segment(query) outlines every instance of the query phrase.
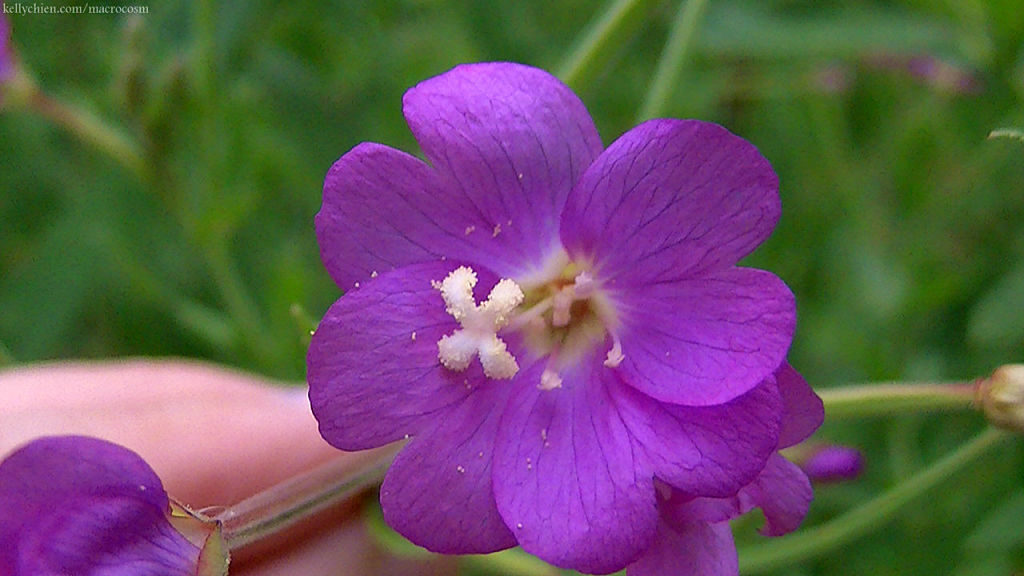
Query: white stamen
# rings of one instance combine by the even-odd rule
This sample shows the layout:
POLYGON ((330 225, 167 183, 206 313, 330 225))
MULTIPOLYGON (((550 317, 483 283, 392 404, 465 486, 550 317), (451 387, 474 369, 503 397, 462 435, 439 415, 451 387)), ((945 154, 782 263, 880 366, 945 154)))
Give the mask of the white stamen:
POLYGON ((476 227, 472 225, 465 227, 465 232, 463 233, 467 236, 474 232, 476 228, 476 227))
POLYGON ((477 276, 471 268, 461 267, 452 272, 441 282, 431 282, 435 288, 439 288, 446 305, 446 310, 463 326, 451 334, 443 337, 438 341, 438 358, 446 368, 458 372, 465 370, 475 356, 479 356, 485 375, 494 379, 510 379, 518 372, 519 366, 505 344, 497 335, 497 331, 508 324, 512 312, 522 303, 524 296, 519 286, 511 279, 502 279, 494 287, 485 302, 476 305, 472 291, 477 282, 477 276))
POLYGON ((624 359, 624 355, 622 351, 621 343, 617 336, 612 333, 613 341, 613 347, 608 352, 604 364, 606 367, 613 368, 618 367, 624 359))
POLYGON ((571 306, 575 298, 573 286, 566 286, 553 296, 552 305, 552 317, 551 324, 555 327, 564 327, 568 325, 571 319, 570 312, 571 306))
POLYGON ((578 299, 584 299, 589 298, 596 288, 596 284, 592 276, 587 271, 582 271, 574 278, 574 287, 575 297, 578 299))
POLYGON ((551 301, 552 311, 551 326, 558 328, 568 326, 571 320, 571 307, 574 301, 588 299, 593 293, 596 287, 595 280, 584 270, 576 276, 572 285, 564 286, 553 296, 551 301))
POLYGON ((538 386, 539 389, 545 391, 550 391, 560 387, 561 389, 562 381, 558 373, 549 369, 546 369, 542 372, 540 384, 538 386))

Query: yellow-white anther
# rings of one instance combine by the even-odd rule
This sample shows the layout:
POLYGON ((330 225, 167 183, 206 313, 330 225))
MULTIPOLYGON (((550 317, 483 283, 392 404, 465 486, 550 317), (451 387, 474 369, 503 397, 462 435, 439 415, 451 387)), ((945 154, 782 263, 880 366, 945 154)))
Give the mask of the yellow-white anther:
POLYGON ((463 326, 451 334, 443 337, 438 342, 438 356, 441 363, 448 369, 459 372, 464 371, 475 356, 479 356, 485 375, 494 379, 510 379, 518 372, 519 366, 505 344, 497 335, 497 331, 508 324, 511 314, 523 301, 524 295, 520 287, 511 279, 502 279, 491 291, 487 300, 477 306, 472 292, 477 282, 477 276, 471 268, 461 267, 452 272, 440 283, 433 283, 441 292, 448 312, 463 326))
MULTIPOLYGON (((539 386, 538 387, 540 390, 547 391, 553 390, 562 386, 562 380, 558 373, 549 369, 545 369, 542 373, 539 386)), ((546 436, 546 429, 543 434, 546 436)))
POLYGON ((552 298, 552 313, 551 326, 558 328, 568 326, 571 320, 571 308, 574 301, 588 299, 595 290, 596 285, 592 277, 585 271, 576 276, 572 285, 563 286, 552 298))
POLYGON ((618 367, 624 359, 621 343, 617 336, 613 335, 613 347, 608 351, 603 365, 610 368, 618 367))
POLYGON ((574 289, 575 297, 579 299, 584 299, 589 298, 596 288, 596 284, 592 276, 587 271, 582 271, 574 278, 574 289))

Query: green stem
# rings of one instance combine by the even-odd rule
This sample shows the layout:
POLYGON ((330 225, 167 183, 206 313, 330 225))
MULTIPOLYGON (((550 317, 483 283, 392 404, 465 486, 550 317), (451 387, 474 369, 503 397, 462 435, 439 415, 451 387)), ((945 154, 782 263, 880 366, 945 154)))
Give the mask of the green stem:
POLYGON ((125 136, 90 113, 55 99, 38 89, 30 96, 29 103, 32 110, 65 129, 84 142, 95 147, 137 175, 142 176, 144 172, 144 162, 138 147, 125 136))
POLYGON ((763 572, 822 555, 857 538, 891 520, 904 508, 951 478, 1011 435, 993 428, 989 428, 963 446, 874 499, 826 523, 800 531, 783 538, 772 540, 764 544, 739 551, 740 572, 745 575, 763 572))
POLYGON ((282 365, 281 354, 274 339, 274 333, 263 328, 263 319, 255 302, 245 285, 223 239, 213 239, 201 248, 214 283, 230 317, 243 337, 244 349, 266 369, 273 370, 277 369, 282 365))
POLYGON ((827 420, 920 412, 969 409, 974 406, 974 382, 957 382, 955 383, 892 383, 861 385, 819 390, 818 393, 825 405, 827 420))
POLYGON ((274 535, 309 517, 380 483, 401 444, 394 444, 383 448, 356 453, 346 453, 329 462, 253 496, 214 515, 212 519, 220 522, 223 536, 230 550, 235 551, 274 535))
MULTIPOLYGON (((228 146, 223 139, 228 130, 224 124, 223 82, 220 77, 217 56, 217 3, 213 0, 201 0, 195 3, 196 50, 195 73, 197 98, 199 102, 199 147, 205 172, 199 192, 206 198, 214 198, 232 185, 228 170, 228 146)), ((264 320, 257 302, 240 274, 230 249, 230 235, 222 231, 212 232, 208 230, 197 233, 194 226, 185 226, 191 233, 191 238, 203 255, 211 277, 223 303, 242 336, 246 351, 264 370, 275 372, 284 365, 272 331, 264 328, 264 320)))
POLYGON ((213 94, 216 77, 215 61, 216 53, 216 3, 211 0, 199 0, 195 5, 195 21, 197 32, 197 48, 198 58, 196 64, 196 71, 197 91, 203 102, 209 103, 213 94))
POLYGON ((643 21, 656 0, 612 0, 604 12, 591 23, 573 50, 558 69, 557 76, 577 92, 592 83, 602 65, 608 61, 614 47, 620 47, 643 21))
POLYGON ((657 66, 652 84, 638 114, 638 122, 662 115, 666 109, 686 62, 688 54, 696 34, 697 27, 708 3, 708 0, 685 0, 680 6, 669 33, 668 39, 657 66))

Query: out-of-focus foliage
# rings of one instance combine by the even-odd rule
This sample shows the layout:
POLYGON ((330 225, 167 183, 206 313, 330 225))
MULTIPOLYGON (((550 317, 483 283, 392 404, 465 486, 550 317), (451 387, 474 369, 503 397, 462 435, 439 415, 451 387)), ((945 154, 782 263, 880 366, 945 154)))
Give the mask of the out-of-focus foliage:
MULTIPOLYGON (((514 60, 555 70, 604 4, 592 0, 315 2, 213 2, 151 2, 146 16, 12 14, 16 49, 47 92, 98 115, 140 144, 147 166, 139 176, 36 115, 7 109, 0 116, 0 356, 22 363, 51 358, 170 354, 202 357, 301 381, 310 324, 340 293, 320 265, 312 224, 324 174, 336 158, 364 139, 416 151, 400 112, 404 89, 465 60, 514 60)), ((784 216, 775 235, 748 261, 782 275, 797 295, 801 320, 790 360, 819 388, 853 381, 972 378, 1024 357, 1024 144, 1014 139, 986 139, 993 128, 1024 126, 1024 13, 1017 0, 908 0, 902 1, 720 0, 709 4, 667 114, 716 121, 755 143, 772 162, 781 179, 784 216)), ((1021 450, 1012 448, 959 479, 958 484, 884 528, 828 556, 793 568, 788 574, 1010 574, 1024 570, 1020 485, 1024 467, 1021 450)), ((982 426, 980 416, 964 415, 826 423, 822 436, 864 449, 867 473, 855 483, 820 488, 809 522, 820 522, 864 501, 954 448, 982 426)), ((677 2, 651 2, 645 23, 580 92, 608 143, 635 122, 677 2)), ((740 544, 748 544, 747 528, 739 526, 740 544)))

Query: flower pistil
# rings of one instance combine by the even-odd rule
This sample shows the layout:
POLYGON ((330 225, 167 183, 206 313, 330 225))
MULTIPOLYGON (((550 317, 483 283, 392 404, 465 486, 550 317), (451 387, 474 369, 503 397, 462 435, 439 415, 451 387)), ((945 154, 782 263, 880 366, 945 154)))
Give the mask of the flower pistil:
POLYGON ((525 282, 526 291, 514 280, 506 278, 496 284, 485 301, 477 305, 473 293, 478 274, 471 268, 463 266, 453 271, 442 281, 432 281, 433 287, 440 291, 448 312, 462 327, 438 340, 438 357, 443 367, 456 372, 464 371, 475 357, 479 356, 486 376, 493 379, 510 379, 518 372, 519 364, 497 333, 503 329, 523 332, 525 345, 539 357, 547 357, 548 364, 538 385, 543 391, 561 387, 559 368, 576 360, 581 354, 604 341, 608 334, 613 340, 604 365, 610 368, 617 367, 623 358, 620 342, 613 329, 615 316, 608 300, 601 292, 599 284, 587 270, 581 270, 569 261, 558 273, 541 281, 525 282))
POLYGON ((446 311, 463 326, 451 334, 442 337, 438 342, 438 358, 445 367, 456 372, 464 371, 475 356, 479 356, 486 376, 493 379, 510 379, 518 372, 519 366, 505 344, 497 335, 497 331, 508 324, 511 312, 523 302, 524 295, 519 286, 511 279, 502 279, 491 291, 486 301, 477 306, 472 291, 477 282, 477 275, 471 268, 463 266, 453 271, 441 282, 433 281, 434 287, 440 291, 446 305, 446 311))

